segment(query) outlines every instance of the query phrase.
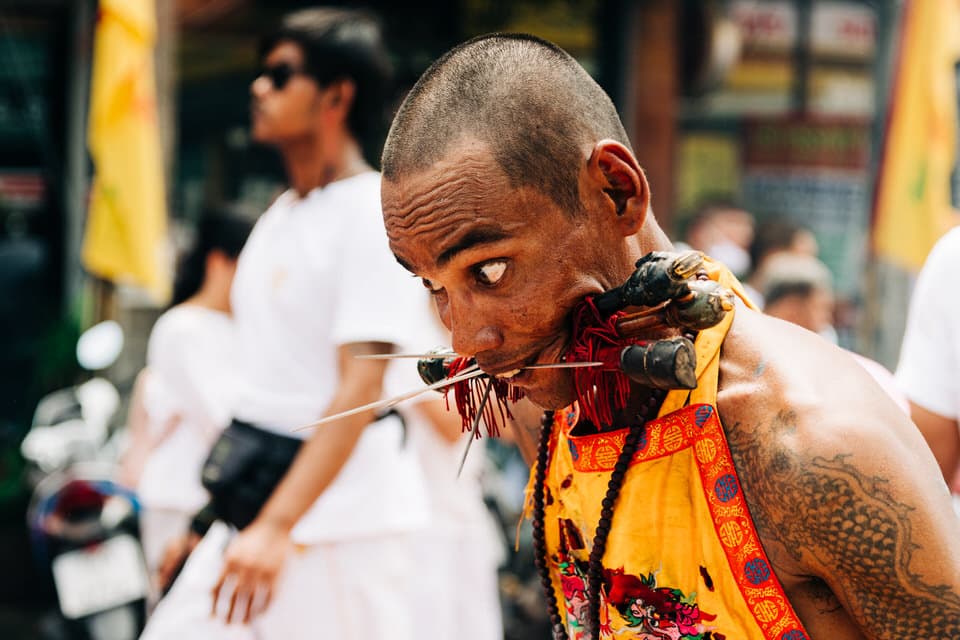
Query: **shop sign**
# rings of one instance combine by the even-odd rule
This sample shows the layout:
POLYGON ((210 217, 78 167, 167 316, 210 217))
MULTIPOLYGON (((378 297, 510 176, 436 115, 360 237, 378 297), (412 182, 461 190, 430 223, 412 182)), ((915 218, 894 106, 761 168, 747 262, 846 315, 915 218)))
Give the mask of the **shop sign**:
POLYGON ((873 10, 859 3, 841 2, 819 2, 814 4, 811 19, 811 49, 815 55, 821 56, 863 60, 871 58, 875 52, 876 34, 876 18, 873 10))
POLYGON ((736 0, 730 4, 730 15, 740 30, 746 50, 759 50, 771 52, 789 52, 793 47, 797 38, 797 19, 796 10, 792 2, 784 1, 736 0))
POLYGON ((763 119, 745 123, 744 163, 748 166, 803 167, 825 167, 855 169, 866 169, 870 151, 870 133, 868 124, 857 122, 818 120, 763 119))

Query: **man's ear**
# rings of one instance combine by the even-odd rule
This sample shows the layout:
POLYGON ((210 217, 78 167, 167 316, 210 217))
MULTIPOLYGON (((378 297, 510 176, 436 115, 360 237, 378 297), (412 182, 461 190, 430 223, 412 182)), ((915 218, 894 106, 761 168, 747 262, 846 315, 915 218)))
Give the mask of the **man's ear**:
POLYGON ((632 235, 639 231, 645 220, 650 202, 649 187, 644 174, 632 152, 621 143, 610 139, 604 139, 595 144, 589 157, 587 171, 592 182, 599 186, 608 199, 611 211, 616 214, 617 222, 624 236, 632 235))
POLYGON ((327 97, 327 104, 345 117, 349 114, 356 92, 356 84, 351 79, 341 79, 335 81, 328 86, 326 91, 327 97))
POLYGON ((229 257, 225 252, 219 249, 211 249, 207 254, 205 259, 206 273, 211 274, 229 264, 233 261, 233 258, 229 257))

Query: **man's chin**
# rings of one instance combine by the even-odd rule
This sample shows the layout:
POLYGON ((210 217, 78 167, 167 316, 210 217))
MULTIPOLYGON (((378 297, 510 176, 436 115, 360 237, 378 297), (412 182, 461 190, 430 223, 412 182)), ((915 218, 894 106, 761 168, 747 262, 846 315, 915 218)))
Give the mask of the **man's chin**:
POLYGON ((526 398, 534 404, 545 410, 560 410, 572 404, 576 399, 576 395, 572 380, 569 380, 567 384, 548 385, 540 386, 533 386, 523 389, 526 398))

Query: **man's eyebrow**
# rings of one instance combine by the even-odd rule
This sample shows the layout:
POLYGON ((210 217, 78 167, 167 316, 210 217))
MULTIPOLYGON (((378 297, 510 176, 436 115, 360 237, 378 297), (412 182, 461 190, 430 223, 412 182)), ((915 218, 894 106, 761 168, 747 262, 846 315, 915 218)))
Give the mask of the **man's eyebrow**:
POLYGON ((415 275, 414 269, 403 259, 395 254, 394 255, 395 259, 400 265, 402 267, 409 272, 415 275))
POLYGON ((469 231, 454 244, 441 252, 437 259, 437 265, 441 267, 446 264, 461 252, 479 245, 496 242, 510 237, 508 233, 500 229, 488 228, 482 228, 469 231))

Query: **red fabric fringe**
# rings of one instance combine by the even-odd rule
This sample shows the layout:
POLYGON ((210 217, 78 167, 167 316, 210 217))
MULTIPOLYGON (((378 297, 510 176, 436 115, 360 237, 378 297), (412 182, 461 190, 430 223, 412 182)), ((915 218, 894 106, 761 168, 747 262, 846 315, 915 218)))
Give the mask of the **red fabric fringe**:
MULTIPOLYGON (((605 362, 604 366, 573 369, 574 383, 581 415, 599 429, 612 423, 614 413, 625 408, 629 398, 630 380, 619 368, 620 353, 624 347, 633 344, 645 344, 644 340, 623 337, 616 329, 616 323, 626 312, 618 312, 606 318, 602 317, 591 297, 586 297, 572 312, 572 341, 566 356, 566 362, 605 362)), ((482 418, 491 437, 499 436, 500 425, 512 417, 507 402, 515 403, 523 397, 522 390, 508 384, 506 380, 494 379, 490 397, 484 409, 482 418)), ((456 408, 461 417, 463 431, 470 430, 480 405, 489 376, 480 376, 448 386, 444 392, 448 410, 450 406, 449 390, 453 389, 456 408)), ((447 371, 451 378, 475 363, 474 359, 461 357, 454 360, 447 371)))
POLYGON ((605 366, 573 369, 574 382, 581 415, 598 429, 613 422, 613 413, 624 408, 629 400, 630 379, 619 370, 619 354, 626 345, 643 343, 640 339, 625 338, 616 330, 616 321, 626 313, 618 312, 604 319, 597 309, 592 297, 587 297, 575 308, 572 315, 572 342, 565 359, 569 362, 603 361, 605 366))
MULTIPOLYGON (((483 398, 484 391, 490 379, 488 376, 479 376, 453 384, 443 391, 448 411, 450 407, 449 390, 453 389, 456 407, 461 417, 463 431, 470 431, 483 398)), ((500 425, 513 417, 506 402, 517 403, 523 396, 522 390, 511 386, 504 380, 494 378, 490 396, 484 408, 482 418, 490 437, 500 436, 500 425)), ((476 362, 471 358, 460 357, 454 360, 448 369, 448 377, 453 377, 476 362)), ((476 437, 480 437, 479 430, 476 437)))

